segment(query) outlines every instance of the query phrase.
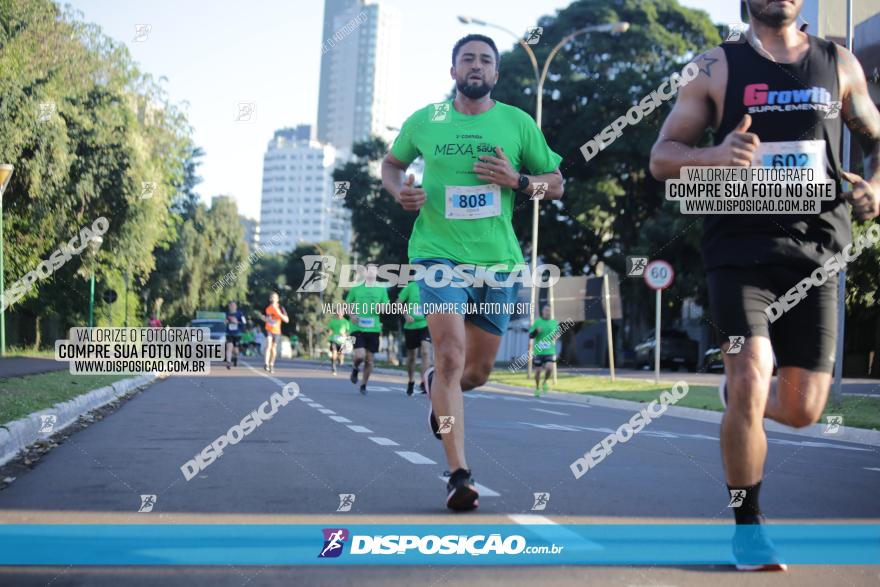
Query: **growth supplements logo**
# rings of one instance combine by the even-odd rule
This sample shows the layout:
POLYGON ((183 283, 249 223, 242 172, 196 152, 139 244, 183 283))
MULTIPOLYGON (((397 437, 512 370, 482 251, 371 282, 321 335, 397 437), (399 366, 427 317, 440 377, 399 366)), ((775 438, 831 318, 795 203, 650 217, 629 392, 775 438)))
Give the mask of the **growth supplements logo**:
POLYGON ((334 558, 338 557, 342 554, 345 542, 349 537, 349 531, 344 528, 332 528, 328 529, 322 529, 324 540, 322 549, 317 558, 334 558))

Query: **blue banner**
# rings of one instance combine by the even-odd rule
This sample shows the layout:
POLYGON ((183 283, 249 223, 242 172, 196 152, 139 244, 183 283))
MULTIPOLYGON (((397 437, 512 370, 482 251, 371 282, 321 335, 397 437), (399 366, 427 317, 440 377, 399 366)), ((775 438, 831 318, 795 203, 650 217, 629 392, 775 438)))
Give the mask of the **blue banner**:
POLYGON ((109 525, 55 525, 21 524, 0 525, 0 565, 355 565, 359 564, 464 565, 699 565, 732 564, 737 551, 737 561, 754 564, 778 561, 794 564, 880 564, 880 524, 776 524, 757 527, 710 524, 670 525, 528 525, 438 524, 434 525, 343 524, 336 525, 131 524, 109 525))

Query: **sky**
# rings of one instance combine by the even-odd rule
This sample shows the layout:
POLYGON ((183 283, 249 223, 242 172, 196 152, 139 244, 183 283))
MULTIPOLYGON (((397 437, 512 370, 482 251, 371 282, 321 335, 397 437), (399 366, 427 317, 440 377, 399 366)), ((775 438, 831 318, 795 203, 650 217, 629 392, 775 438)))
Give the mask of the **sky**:
MULTIPOLYGON (((107 36, 126 44, 141 70, 157 78, 168 78, 162 82, 172 101, 185 105, 195 141, 206 152, 198 172, 204 181, 196 189, 206 202, 219 193, 234 196, 243 215, 259 219, 263 155, 275 129, 298 124, 316 124, 323 20, 323 0, 255 0, 245 3, 222 0, 153 0, 144 3, 127 0, 70 0, 70 5, 82 14, 83 20, 99 25, 107 36), (250 102, 256 106, 252 122, 236 122, 237 103, 250 102)), ((444 99, 451 86, 448 74, 451 47, 458 38, 474 31, 492 34, 502 51, 512 48, 514 40, 497 31, 460 23, 455 16, 466 15, 490 21, 514 31, 524 31, 544 15, 552 15, 570 3, 564 0, 483 0, 478 3, 467 0, 381 0, 397 7, 401 14, 401 88, 399 121, 421 106, 444 99)), ((715 23, 739 22, 738 0, 680 0, 683 5, 706 10, 715 23)))

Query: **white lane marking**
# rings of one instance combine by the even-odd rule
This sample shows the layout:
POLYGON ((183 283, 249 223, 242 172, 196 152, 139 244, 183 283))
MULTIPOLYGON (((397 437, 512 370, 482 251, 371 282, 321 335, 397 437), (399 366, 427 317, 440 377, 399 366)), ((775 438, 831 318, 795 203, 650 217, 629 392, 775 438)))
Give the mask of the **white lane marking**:
POLYGON ((371 430, 363 426, 357 425, 348 425, 347 427, 353 431, 360 433, 373 433, 371 430))
POLYGON ((319 413, 320 412, 324 414, 329 414, 327 415, 335 414, 335 411, 325 408, 321 408, 323 409, 319 409, 319 413))
POLYGON ((864 467, 865 470, 876 471, 880 472, 880 468, 874 467, 864 467))
POLYGON ((531 410, 541 412, 547 413, 555 415, 566 416, 570 415, 565 413, 549 410, 538 408, 530 408, 531 410))
POLYGON ((533 514, 511 514, 507 516, 512 520, 519 525, 537 526, 537 528, 531 526, 530 531, 536 535, 543 538, 548 541, 553 542, 562 538, 571 538, 572 545, 567 545, 566 548, 581 551, 587 550, 592 551, 605 549, 600 544, 584 538, 578 534, 559 525, 551 519, 541 515, 533 514), (542 530, 540 526, 557 526, 552 530, 542 530))
POLYGON ((395 451, 398 455, 410 462, 414 464, 425 464, 434 465, 438 463, 416 452, 404 451, 395 451))
MULTIPOLYGON (((833 444, 829 442, 807 441, 797 441, 767 436, 767 442, 771 444, 813 448, 821 448, 867 452, 874 451, 870 448, 859 448, 842 444, 833 444)), ((719 438, 711 435, 673 432, 656 429, 649 430, 645 428, 638 432, 640 436, 656 438, 706 440, 718 442, 719 438)), ((615 430, 602 427, 591 427, 571 424, 567 425, 553 424, 542 424, 519 421, 518 424, 546 430, 551 430, 575 432, 582 431, 595 432, 605 434, 614 434, 615 430)))
POLYGON ((490 399, 495 399, 514 402, 521 402, 536 403, 550 405, 557 407, 564 406, 591 409, 592 406, 565 400, 549 400, 526 397, 512 396, 503 392, 507 390, 499 390, 495 393, 473 392, 466 392, 465 398, 472 397, 490 399))
POLYGON ((330 416, 331 419, 337 422, 346 423, 351 423, 351 420, 348 419, 342 416, 334 415, 336 416, 330 416))
MULTIPOLYGON (((497 497, 501 494, 497 492, 479 483, 474 483, 481 497, 497 497)), ((445 483, 448 481, 448 477, 442 476, 442 475, 438 477, 445 483)))
POLYGON ((313 403, 309 404, 314 408, 323 408, 325 407, 321 404, 313 402, 313 403))
POLYGON ((509 514, 508 517, 517 524, 526 525, 558 525, 552 520, 544 516, 535 514, 509 514))
POLYGON ((398 444, 392 440, 384 437, 370 437, 369 439, 375 443, 381 446, 398 446, 398 444))

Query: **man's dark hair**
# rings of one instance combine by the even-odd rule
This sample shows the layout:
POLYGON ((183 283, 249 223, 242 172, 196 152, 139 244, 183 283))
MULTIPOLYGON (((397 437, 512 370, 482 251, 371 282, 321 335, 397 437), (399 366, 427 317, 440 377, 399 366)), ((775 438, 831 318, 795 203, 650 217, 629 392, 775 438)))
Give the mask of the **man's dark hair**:
POLYGON ((479 41, 488 44, 495 54, 496 62, 496 70, 500 65, 500 54, 494 41, 490 37, 479 34, 470 34, 456 41, 452 51, 452 65, 455 66, 458 53, 463 45, 472 41, 479 41))

